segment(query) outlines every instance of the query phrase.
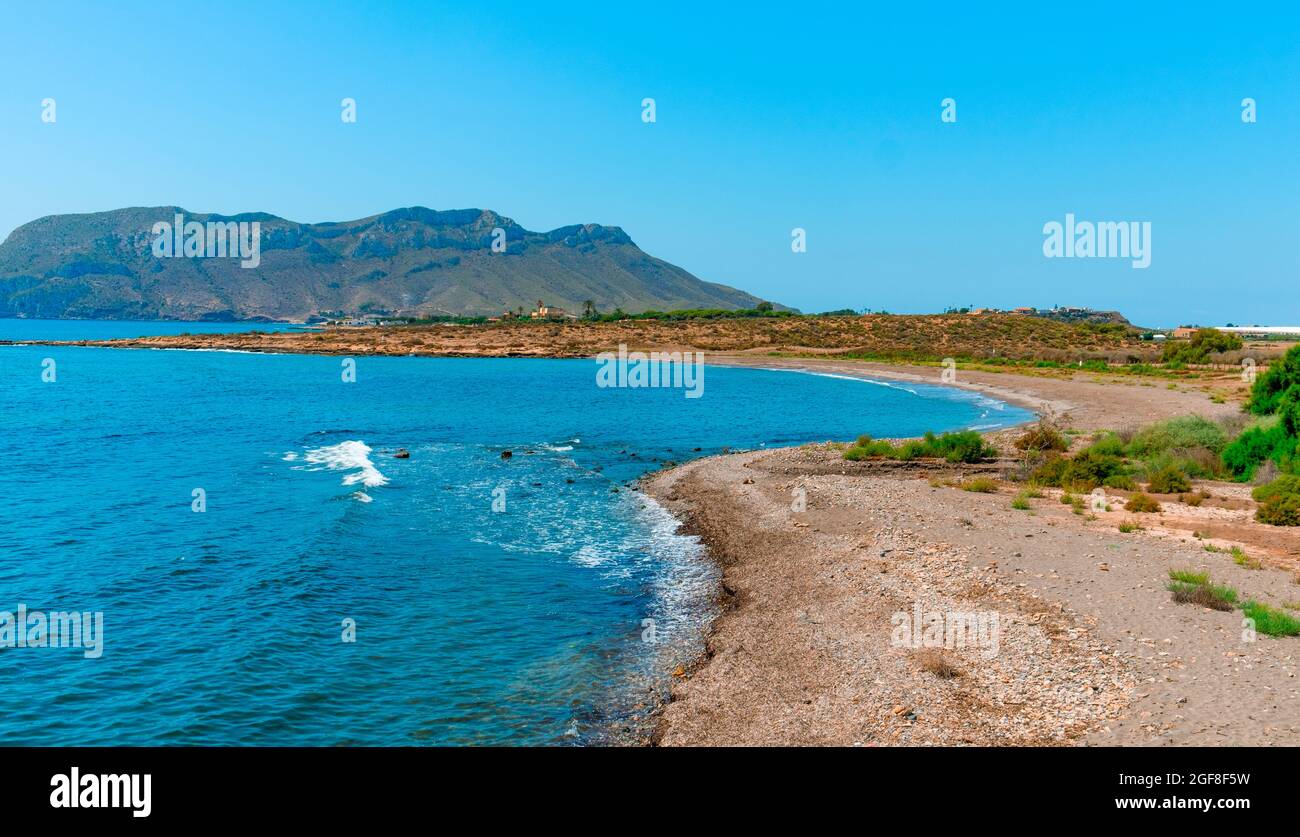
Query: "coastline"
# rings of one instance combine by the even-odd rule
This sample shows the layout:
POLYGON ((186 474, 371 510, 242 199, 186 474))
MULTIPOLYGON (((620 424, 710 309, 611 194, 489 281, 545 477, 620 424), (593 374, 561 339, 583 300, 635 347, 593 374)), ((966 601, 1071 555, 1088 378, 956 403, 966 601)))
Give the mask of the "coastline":
MULTIPOLYGON (((651 743, 666 745, 733 744, 1127 744, 1300 743, 1300 720, 1267 704, 1274 696, 1299 697, 1287 642, 1266 640, 1242 651, 1235 615, 1172 606, 1162 585, 1169 566, 1206 568, 1248 594, 1267 589, 1275 601, 1288 593, 1282 573, 1250 572, 1183 540, 1136 535, 1081 529, 1064 506, 1040 504, 1030 516, 1008 510, 1005 495, 980 496, 926 482, 937 474, 998 473, 1007 462, 978 466, 846 463, 835 449, 814 445, 701 458, 642 478, 640 488, 701 539, 721 571, 722 611, 705 636, 705 653, 692 665, 673 672, 669 702, 659 708, 651 743), (998 612, 1004 620, 1003 651, 993 661, 957 653, 958 676, 942 680, 919 664, 916 650, 890 647, 889 619, 912 608, 998 612), (807 512, 792 512, 789 497, 794 486, 807 491, 807 512), (1257 689, 1261 669, 1271 679, 1257 689)), ((958 388, 1046 414, 1076 432, 1131 427, 1186 413, 1225 417, 1239 409, 1183 384, 1070 372, 1045 375, 958 369, 956 381, 942 381, 939 367, 747 353, 710 352, 707 364, 790 370, 958 388)), ((411 352, 350 345, 340 351, 236 346, 238 333, 201 345, 172 345, 183 338, 61 342, 56 345, 306 354, 467 356, 445 351, 411 352)), ((1012 433, 1005 428, 986 434, 1004 445, 1012 433)), ((554 357, 541 351, 512 356, 554 357)))
MULTIPOLYGON (((1277 602, 1300 597, 1292 579, 1300 544, 1283 532, 1262 570, 1239 566, 1186 533, 1162 523, 1124 535, 1115 526, 1131 516, 1117 509, 1086 520, 1052 497, 1036 502, 1030 513, 1010 509, 1007 494, 975 494, 944 485, 935 478, 1005 471, 1011 460, 979 466, 846 462, 834 446, 806 446, 707 457, 648 475, 640 486, 699 536, 722 571, 722 613, 710 627, 704 655, 677 676, 651 742, 660 745, 1184 745, 1300 743, 1296 652, 1287 638, 1241 642, 1241 615, 1173 604, 1165 588, 1168 568, 1201 568, 1250 596, 1277 602), (1001 649, 989 660, 978 650, 943 651, 959 674, 949 679, 931 672, 923 650, 891 644, 892 618, 915 609, 931 612, 995 612, 1001 616, 1001 649), (806 511, 795 511, 790 499, 795 488, 806 495, 806 511)), ((986 373, 990 379, 965 382, 986 395, 1048 408, 1080 430, 1117 429, 1193 412, 1217 418, 1239 409, 1186 391, 986 373)), ((917 381, 918 370, 857 368, 838 371, 917 381)), ((1225 526, 1245 515, 1226 503, 1203 514, 1225 526)), ((785 364, 833 370, 834 365, 789 359, 785 364)), ((746 365, 774 365, 765 358, 741 361, 746 365)))

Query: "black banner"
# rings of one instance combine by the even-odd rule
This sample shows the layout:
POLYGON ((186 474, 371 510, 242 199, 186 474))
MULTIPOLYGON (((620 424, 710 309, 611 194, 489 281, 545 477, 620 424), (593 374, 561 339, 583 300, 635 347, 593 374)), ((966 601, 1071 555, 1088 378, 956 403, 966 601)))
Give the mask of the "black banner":
POLYGON ((951 815, 967 805, 969 817, 1054 816, 1062 822, 1128 821, 1153 817, 1168 822, 1196 814, 1201 822, 1230 827, 1252 813, 1284 814, 1294 780, 1294 751, 1238 748, 1210 750, 1026 749, 680 750, 628 749, 12 749, 0 750, 0 799, 8 822, 145 824, 321 822, 335 824, 379 818, 475 811, 495 796, 491 817, 509 817, 568 808, 578 817, 611 806, 643 805, 666 811, 724 801, 732 813, 816 805, 819 812, 850 805, 869 821, 893 813, 930 817, 951 815), (721 787, 744 788, 741 797, 721 787))

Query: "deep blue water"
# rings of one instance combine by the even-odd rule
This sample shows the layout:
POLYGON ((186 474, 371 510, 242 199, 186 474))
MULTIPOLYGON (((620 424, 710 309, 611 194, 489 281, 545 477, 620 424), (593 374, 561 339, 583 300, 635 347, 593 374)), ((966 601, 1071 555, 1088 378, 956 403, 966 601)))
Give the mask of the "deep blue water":
POLYGON ((657 464, 717 451, 871 435, 892 436, 1025 420, 1029 414, 970 394, 937 388, 897 387, 802 373, 707 367, 703 398, 687 399, 679 389, 598 389, 593 360, 358 358, 356 383, 342 382, 340 357, 13 346, 0 348, 0 427, 11 468, 0 486, 0 610, 103 611, 105 651, 97 660, 67 648, 0 648, 0 744, 428 744, 603 742, 674 666, 696 651, 714 592, 714 570, 695 540, 674 533, 672 518, 626 484, 657 464), (343 619, 356 620, 356 642, 342 642, 343 619), (45 358, 56 361, 57 381, 41 381, 45 358), (195 488, 206 491, 206 512, 191 510, 195 488), (645 619, 655 619, 657 642, 642 641, 645 619), (398 445, 410 450, 409 460, 390 456, 398 445))

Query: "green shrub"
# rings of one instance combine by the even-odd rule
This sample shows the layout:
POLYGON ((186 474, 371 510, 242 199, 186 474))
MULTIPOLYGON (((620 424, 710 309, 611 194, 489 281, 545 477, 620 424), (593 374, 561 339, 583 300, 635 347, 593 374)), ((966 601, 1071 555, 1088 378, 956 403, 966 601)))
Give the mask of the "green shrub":
POLYGON ((1132 496, 1126 504, 1125 509, 1130 512, 1141 513, 1157 513, 1163 509, 1156 500, 1147 494, 1143 493, 1139 493, 1132 496))
POLYGON ((1134 479, 1130 476, 1122 474, 1116 474, 1106 478, 1103 484, 1107 487, 1123 490, 1133 491, 1137 489, 1137 484, 1134 479))
POLYGON ((965 491, 980 493, 991 493, 996 492, 998 488, 998 484, 996 480, 985 477, 976 477, 963 482, 960 486, 965 491))
MULTIPOLYGON (((1292 347, 1281 359, 1273 363, 1254 383, 1246 409, 1258 415, 1277 415, 1276 424, 1264 424, 1246 430, 1224 450, 1223 461, 1234 476, 1242 481, 1252 478, 1258 465, 1266 460, 1273 460, 1283 472, 1297 471, 1297 442, 1300 437, 1300 345, 1292 347)), ((1294 504, 1280 500, 1277 511, 1281 517, 1289 517, 1294 511, 1286 508, 1294 504)))
POLYGON ((1209 582, 1209 573, 1204 571, 1178 570, 1170 569, 1168 574, 1171 579, 1189 584, 1205 584, 1209 582))
POLYGON ((1190 491, 1191 487, 1190 481, 1184 473, 1172 466, 1166 466, 1148 474, 1148 481, 1147 490, 1152 493, 1163 494, 1179 494, 1190 491))
POLYGON ((1097 456, 1123 457, 1127 454, 1126 447, 1123 441, 1116 433, 1105 433, 1090 445, 1085 451, 1097 456))
POLYGON ((1122 457, 1101 450, 1095 445, 1080 451, 1075 457, 1050 456, 1030 474, 1030 479, 1039 484, 1086 492, 1106 483, 1109 478, 1128 475, 1128 468, 1122 457))
POLYGON ((873 441, 868 437, 859 437, 858 444, 848 449, 843 455, 845 459, 852 461, 859 461, 872 458, 894 458, 896 452, 894 446, 884 441, 873 441))
POLYGON ((1024 451, 1064 451, 1068 449, 1069 443, 1057 429, 1044 421, 1040 421, 1037 425, 1015 440, 1014 444, 1017 449, 1024 451))
POLYGON ((1258 415, 1270 415, 1279 412, 1283 394, 1300 383, 1300 345, 1292 347, 1281 359, 1269 365, 1268 369, 1256 379, 1246 406, 1249 411, 1258 415))
POLYGON ((1070 460, 1065 457, 1053 454, 1049 454, 1040 465, 1031 472, 1029 477, 1030 481, 1043 486, 1062 487, 1062 478, 1070 460))
POLYGON ((1294 384, 1283 393, 1278 402, 1277 414, 1281 419, 1280 423, 1287 434, 1293 438, 1300 436, 1300 384, 1294 384))
POLYGON ((928 445, 923 441, 912 440, 904 443, 899 447, 896 453, 896 458, 907 461, 927 456, 932 453, 928 445))
POLYGON ((1018 510, 1026 511, 1031 509, 1030 497, 1028 493, 1022 491, 1014 497, 1011 503, 1011 508, 1018 510))
POLYGON ((1227 437, 1221 426, 1214 422, 1199 416, 1184 416, 1157 423, 1144 428, 1137 433, 1128 444, 1126 452, 1131 457, 1144 459, 1156 454, 1178 449, 1205 448, 1217 454, 1223 450, 1227 443, 1227 437))
POLYGON ((1268 484, 1255 488, 1252 492, 1253 498, 1259 502, 1266 502, 1279 496, 1285 495, 1300 494, 1300 475, 1284 474, 1268 484))
POLYGON ((1278 423, 1271 425, 1262 425, 1247 429, 1225 448, 1222 458, 1227 469, 1239 480, 1248 480, 1252 478, 1258 465, 1266 460, 1272 460, 1284 469, 1290 466, 1296 451, 1296 439, 1288 435, 1282 424, 1278 423))
POLYGON ((1101 485, 1110 477, 1128 474, 1128 469, 1123 459, 1119 456, 1097 450, 1097 445, 1082 451, 1070 460, 1061 477, 1062 485, 1067 485, 1082 491, 1089 491, 1101 485))
POLYGON ((1256 519, 1264 523, 1282 526, 1300 526, 1300 476, 1285 473, 1269 484, 1257 487, 1251 494, 1259 504, 1256 514, 1256 519))
POLYGON ((955 433, 946 433, 937 437, 932 433, 926 433, 924 441, 935 451, 949 462, 960 462, 971 463, 997 457, 998 453, 996 449, 989 445, 981 434, 975 431, 963 431, 955 433))
POLYGON ((853 461, 882 457, 903 460, 911 460, 919 458, 941 458, 954 463, 962 462, 972 463, 995 457, 999 454, 977 431, 963 431, 938 435, 928 431, 923 439, 908 441, 897 447, 887 442, 872 440, 870 436, 861 436, 855 445, 845 452, 844 458, 853 461))
POLYGON ((1177 365, 1206 362, 1211 354, 1224 352, 1242 348, 1243 342, 1239 336, 1210 328, 1201 328, 1187 341, 1169 341, 1164 345, 1162 359, 1166 364, 1177 365))

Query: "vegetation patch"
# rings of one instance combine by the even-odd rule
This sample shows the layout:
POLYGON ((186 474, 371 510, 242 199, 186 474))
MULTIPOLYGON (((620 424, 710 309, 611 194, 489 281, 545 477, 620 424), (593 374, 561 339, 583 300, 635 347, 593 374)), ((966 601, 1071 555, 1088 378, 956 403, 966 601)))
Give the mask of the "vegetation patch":
POLYGON ((1212 355, 1242 348, 1243 342, 1239 336, 1211 328, 1201 328, 1188 341, 1168 341, 1163 348, 1162 360, 1168 365, 1179 366, 1196 363, 1206 363, 1212 355))
POLYGON ((1256 519, 1264 523, 1283 526, 1300 526, 1300 475, 1285 474, 1268 484, 1255 488, 1252 493, 1253 498, 1260 504, 1256 513, 1256 519))
POLYGON ((1273 636, 1293 636, 1300 635, 1300 620, 1280 609, 1253 600, 1247 602, 1242 605, 1243 616, 1254 621, 1254 628, 1257 633, 1273 636))
POLYGON ((1196 585, 1209 584, 1210 575, 1208 571, 1201 571, 1170 569, 1169 576, 1171 580, 1188 584, 1196 585))
POLYGON ((1234 588, 1224 585, 1217 585, 1210 582, 1208 573, 1179 570, 1169 570, 1171 580, 1167 587, 1173 596, 1173 600, 1178 603, 1193 604, 1219 611, 1230 611, 1236 608, 1238 593, 1234 588))
POLYGON ((1159 494, 1179 494, 1191 491, 1191 484, 1186 474, 1172 465, 1167 465, 1153 471, 1147 475, 1147 491, 1159 494))
POLYGON ((1125 506, 1126 511, 1137 513, 1157 513, 1163 510, 1158 501, 1149 495, 1144 493, 1138 493, 1129 499, 1125 506))
POLYGON ((987 443, 981 434, 975 431, 961 431, 938 435, 928 431, 922 439, 908 441, 896 446, 886 441, 874 440, 868 435, 860 436, 855 445, 844 452, 844 458, 851 461, 879 458, 902 460, 912 460, 922 458, 940 458, 952 463, 975 463, 998 457, 998 450, 987 443))
POLYGON ((1252 479, 1258 466, 1265 461, 1271 461, 1283 472, 1296 473, 1297 443, 1300 439, 1300 345, 1292 347, 1281 359, 1269 365, 1268 369, 1254 382, 1246 408, 1249 412, 1267 419, 1244 432, 1225 449, 1222 460, 1236 478, 1244 481, 1252 479))
POLYGON ((1069 442, 1062 433, 1046 420, 1041 420, 1038 424, 1016 439, 1014 444, 1017 449, 1024 451, 1035 451, 1040 452, 1053 451, 1062 452, 1069 449, 1069 442))
POLYGON ((1249 569, 1257 570, 1263 568, 1258 560, 1250 556, 1238 546, 1232 546, 1230 553, 1236 565, 1249 569))
POLYGON ((998 482, 993 479, 985 477, 976 477, 965 481, 960 484, 961 489, 965 491, 979 493, 995 493, 998 489, 998 482))

